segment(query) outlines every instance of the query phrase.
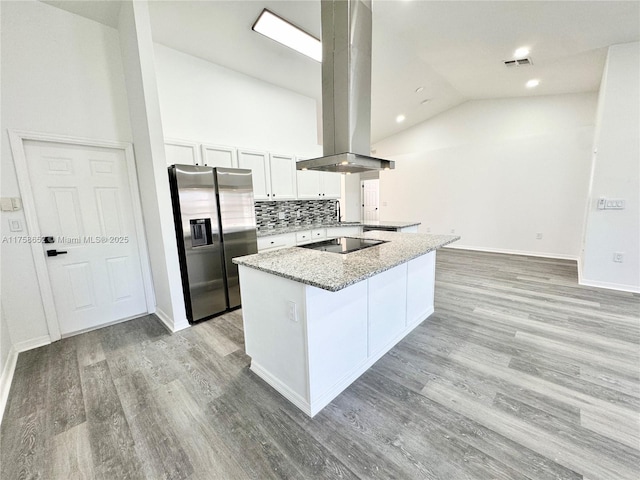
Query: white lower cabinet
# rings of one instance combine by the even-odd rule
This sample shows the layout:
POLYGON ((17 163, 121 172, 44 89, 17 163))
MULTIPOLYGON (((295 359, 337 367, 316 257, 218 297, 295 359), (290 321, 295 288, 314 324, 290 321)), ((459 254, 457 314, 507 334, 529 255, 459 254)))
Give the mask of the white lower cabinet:
POLYGON ((313 229, 315 230, 311 230, 311 238, 315 241, 319 241, 327 238, 327 230, 325 229, 313 229))
POLYGON ((296 232, 296 242, 298 245, 310 242, 313 240, 311 233, 311 230, 306 230, 304 231, 296 232))
POLYGON ((335 227, 326 229, 327 234, 327 238, 331 238, 346 237, 350 236, 359 235, 362 233, 362 228, 359 226, 348 226, 343 227, 335 227))
POLYGON ((296 245, 296 237, 294 233, 287 233, 289 234, 272 235, 263 237, 259 237, 257 240, 258 251, 261 252, 294 246, 296 245))
POLYGON ((436 251, 424 255, 335 292, 328 291, 241 265, 239 271, 242 298, 246 353, 252 358, 250 369, 310 417, 314 416, 427 317, 433 313, 433 300, 436 251))

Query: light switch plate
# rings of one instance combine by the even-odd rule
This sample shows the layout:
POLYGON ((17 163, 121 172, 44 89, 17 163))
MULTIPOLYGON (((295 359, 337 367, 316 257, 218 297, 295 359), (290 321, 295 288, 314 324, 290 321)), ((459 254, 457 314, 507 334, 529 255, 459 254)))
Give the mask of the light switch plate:
POLYGON ((21 220, 17 219, 11 219, 13 220, 9 220, 9 227, 11 232, 21 232, 23 229, 21 220))

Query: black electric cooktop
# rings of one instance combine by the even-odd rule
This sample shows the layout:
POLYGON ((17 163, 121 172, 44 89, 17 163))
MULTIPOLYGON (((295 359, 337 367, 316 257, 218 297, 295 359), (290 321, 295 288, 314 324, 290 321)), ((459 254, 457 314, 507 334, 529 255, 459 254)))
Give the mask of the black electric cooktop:
POLYGON ((303 245, 300 245, 301 248, 305 248, 329 252, 344 254, 375 246, 387 242, 380 240, 367 239, 344 237, 340 237, 335 239, 321 241, 303 245))

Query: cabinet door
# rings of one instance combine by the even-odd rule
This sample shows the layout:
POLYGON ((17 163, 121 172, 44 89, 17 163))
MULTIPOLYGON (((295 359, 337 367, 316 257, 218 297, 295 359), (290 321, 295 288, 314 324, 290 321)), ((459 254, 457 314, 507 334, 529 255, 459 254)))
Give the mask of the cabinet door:
POLYGON ((245 150, 238 150, 238 167, 252 170, 252 175, 254 195, 254 200, 271 200, 271 195, 268 164, 268 154, 264 152, 245 150))
POLYGON ((336 199, 341 197, 341 179, 342 175, 338 173, 326 172, 320 172, 322 179, 322 198, 324 199, 328 198, 332 199, 336 199))
POLYGON ((271 196, 272 200, 290 200, 296 198, 296 170, 294 157, 285 155, 270 154, 271 196))
POLYGON ((218 167, 237 168, 236 152, 235 148, 222 146, 210 145, 202 144, 201 149, 203 164, 212 167, 218 167))
POLYGON ((197 144, 178 140, 165 139, 165 152, 167 164, 168 166, 176 164, 189 165, 201 165, 197 144))
POLYGON ((321 173, 323 172, 308 170, 303 171, 297 171, 297 191, 299 199, 317 199, 321 198, 320 184, 321 180, 321 173))

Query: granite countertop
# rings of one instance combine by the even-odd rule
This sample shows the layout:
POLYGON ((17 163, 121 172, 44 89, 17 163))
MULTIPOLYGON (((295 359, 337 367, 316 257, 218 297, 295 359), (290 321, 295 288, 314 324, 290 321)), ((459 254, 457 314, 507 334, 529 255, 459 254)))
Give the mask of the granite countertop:
POLYGON ((421 222, 405 222, 389 221, 385 221, 379 220, 381 221, 374 221, 362 222, 362 226, 369 227, 381 227, 398 228, 402 228, 407 227, 416 226, 421 224, 421 222))
POLYGON ((408 222, 386 221, 371 221, 367 222, 344 222, 328 224, 320 224, 304 225, 284 227, 280 227, 268 230, 257 231, 257 236, 260 237, 283 234, 315 229, 356 226, 371 227, 377 227, 400 228, 415 226, 420 225, 422 222, 408 222))
POLYGON ((337 223, 338 222, 330 224, 323 224, 301 225, 296 226, 280 227, 273 229, 260 231, 259 229, 257 232, 257 237, 262 237, 296 232, 324 228, 347 227, 358 226, 362 226, 363 224, 359 222, 343 222, 337 223))
POLYGON ((363 280, 458 240, 460 236, 372 231, 355 237, 385 240, 387 243, 346 254, 332 253, 298 247, 293 247, 234 258, 234 263, 269 273, 329 291, 338 291, 363 280))

